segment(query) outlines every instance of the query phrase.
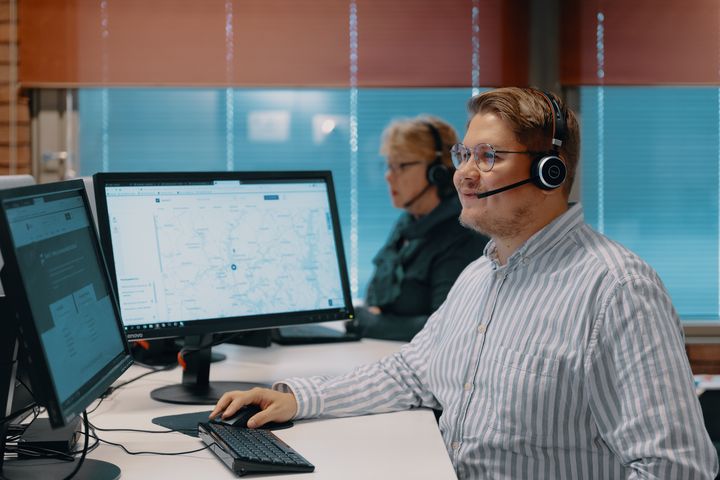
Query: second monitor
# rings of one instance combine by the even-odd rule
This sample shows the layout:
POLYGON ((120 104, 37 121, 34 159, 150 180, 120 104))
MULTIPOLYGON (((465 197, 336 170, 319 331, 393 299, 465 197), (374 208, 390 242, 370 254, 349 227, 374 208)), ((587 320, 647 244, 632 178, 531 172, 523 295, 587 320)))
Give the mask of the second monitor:
POLYGON ((224 391, 244 387, 233 382, 209 383, 209 351, 213 334, 353 318, 353 309, 331 173, 327 171, 315 172, 245 172, 103 173, 94 175, 99 229, 118 296, 122 319, 129 340, 186 337, 186 346, 199 350, 191 356, 183 376, 183 383, 154 391, 153 398, 176 403, 214 403, 224 391))

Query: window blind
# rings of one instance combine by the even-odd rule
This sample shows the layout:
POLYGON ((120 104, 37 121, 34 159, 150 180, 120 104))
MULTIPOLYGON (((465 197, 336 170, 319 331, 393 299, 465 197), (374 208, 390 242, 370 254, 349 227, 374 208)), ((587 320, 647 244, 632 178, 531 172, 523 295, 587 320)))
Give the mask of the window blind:
POLYGON ((720 150, 720 90, 709 87, 581 87, 582 128, 582 200, 588 222, 613 239, 622 243, 638 254, 655 268, 668 288, 676 308, 684 320, 718 320, 719 250, 720 235, 718 217, 720 150))
POLYGON ((462 137, 466 120, 465 104, 471 93, 470 88, 426 89, 359 89, 357 98, 358 151, 356 165, 351 165, 350 144, 350 90, 345 89, 216 89, 128 88, 102 89, 85 88, 79 90, 79 163, 82 176, 101 171, 280 170, 332 170, 334 179, 349 270, 357 276, 356 298, 362 298, 373 268, 371 260, 385 241, 400 211, 392 208, 384 179, 384 161, 379 153, 381 132, 394 119, 428 113, 444 118, 451 123, 462 137), (350 234, 357 232, 358 250, 353 254, 350 248, 350 234), (353 194, 358 198, 355 224, 351 223, 353 194))

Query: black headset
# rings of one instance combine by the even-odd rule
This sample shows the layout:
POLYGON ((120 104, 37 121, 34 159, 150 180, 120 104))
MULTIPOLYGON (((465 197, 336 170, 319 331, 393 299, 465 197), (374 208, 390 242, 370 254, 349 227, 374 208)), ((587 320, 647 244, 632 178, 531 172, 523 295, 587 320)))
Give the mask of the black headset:
POLYGON ((451 169, 446 165, 442 161, 444 149, 444 145, 439 131, 431 122, 424 121, 434 141, 435 151, 435 158, 428 166, 426 172, 427 181, 431 185, 437 186, 439 195, 443 196, 447 195, 449 187, 452 182, 453 173, 451 169))
POLYGON ((543 190, 552 190, 561 186, 564 182, 567 176, 567 169, 565 164, 559 156, 560 149, 566 137, 566 119, 557 101, 553 95, 549 93, 538 90, 537 91, 548 104, 552 113, 552 132, 551 149, 546 153, 540 155, 534 159, 531 165, 531 173, 532 183, 543 190))

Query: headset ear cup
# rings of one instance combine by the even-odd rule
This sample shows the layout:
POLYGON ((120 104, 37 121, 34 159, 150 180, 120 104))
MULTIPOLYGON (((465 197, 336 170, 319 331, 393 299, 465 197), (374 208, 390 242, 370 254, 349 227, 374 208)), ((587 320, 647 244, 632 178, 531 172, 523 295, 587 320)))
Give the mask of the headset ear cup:
POLYGON ((550 154, 545 156, 538 157, 533 163, 531 169, 531 176, 535 185, 544 190, 551 190, 560 187, 565 181, 567 174, 567 170, 565 164, 558 156, 550 154))
POLYGON ((442 194, 448 187, 451 181, 452 174, 449 168, 440 162, 434 162, 427 168, 427 181, 431 184, 437 186, 440 193, 442 194))

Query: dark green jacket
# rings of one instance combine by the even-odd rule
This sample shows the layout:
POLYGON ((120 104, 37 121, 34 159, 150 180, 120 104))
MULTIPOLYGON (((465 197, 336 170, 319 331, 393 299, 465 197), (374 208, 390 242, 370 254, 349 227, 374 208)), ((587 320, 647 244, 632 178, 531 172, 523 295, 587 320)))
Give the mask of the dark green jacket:
POLYGON ((468 264, 482 255, 487 238, 460 225, 458 219, 461 208, 458 198, 454 196, 446 199, 426 216, 416 219, 406 212, 399 218, 387 242, 374 259, 375 271, 368 287, 365 305, 381 307, 382 315, 372 315, 365 309, 359 308, 357 325, 361 334, 367 337, 408 341, 423 327, 427 319, 444 301, 451 287, 461 272, 468 264))

